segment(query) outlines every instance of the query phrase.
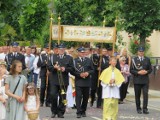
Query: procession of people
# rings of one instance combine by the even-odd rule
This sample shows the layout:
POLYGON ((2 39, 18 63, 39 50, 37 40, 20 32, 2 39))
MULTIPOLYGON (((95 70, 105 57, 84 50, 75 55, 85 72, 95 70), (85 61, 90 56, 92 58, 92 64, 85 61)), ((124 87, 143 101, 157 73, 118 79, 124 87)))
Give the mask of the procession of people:
POLYGON ((127 94, 127 90, 132 76, 133 76, 134 89, 135 93, 136 109, 138 114, 149 114, 148 105, 148 100, 149 78, 148 76, 152 71, 150 59, 144 55, 145 48, 140 45, 137 51, 137 56, 132 58, 128 53, 127 48, 123 48, 121 52, 116 56, 112 56, 114 55, 112 47, 107 45, 102 47, 98 45, 94 47, 87 48, 83 46, 76 48, 70 47, 68 49, 64 43, 59 44, 55 43, 51 45, 52 50, 49 50, 49 43, 40 49, 34 46, 24 47, 18 45, 20 43, 14 42, 9 46, 4 46, 0 47, 0 116, 0 120, 28 120, 32 112, 37 114, 36 120, 40 119, 38 114, 39 109, 45 105, 46 107, 50 107, 52 113, 51 118, 64 118, 67 108, 70 107, 76 108, 76 112, 77 118, 87 117, 86 110, 87 112, 88 102, 91 108, 96 100, 96 107, 103 109, 103 120, 116 120, 118 113, 118 104, 123 104, 127 94), (141 89, 143 92, 143 106, 140 105, 141 89))

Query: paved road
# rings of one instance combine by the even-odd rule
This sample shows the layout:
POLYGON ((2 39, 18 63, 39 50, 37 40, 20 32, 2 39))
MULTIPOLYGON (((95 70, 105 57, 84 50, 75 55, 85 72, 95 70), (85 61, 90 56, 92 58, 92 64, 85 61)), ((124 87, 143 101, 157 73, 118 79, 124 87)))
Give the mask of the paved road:
MULTIPOLYGON (((129 88, 129 94, 127 96, 125 103, 119 105, 119 109, 118 120, 160 120, 160 91, 156 91, 150 90, 149 93, 149 106, 148 106, 150 114, 147 115, 143 114, 137 114, 135 105, 134 100, 134 93, 133 88, 129 88)), ((98 109, 94 106, 95 107, 88 107, 87 112, 87 117, 83 118, 80 119, 83 120, 102 120, 102 109, 98 109)), ((57 118, 51 119, 50 117, 51 115, 50 108, 42 107, 40 110, 40 116, 41 120, 61 120, 62 118, 61 119, 56 117, 57 118)), ((77 120, 76 115, 76 110, 74 109, 69 109, 69 111, 63 116, 66 117, 62 120, 77 120)))
MULTIPOLYGON (((118 120, 160 120, 160 110, 156 109, 158 108, 152 107, 150 106, 149 108, 150 114, 147 115, 143 114, 139 115, 139 113, 138 115, 135 109, 135 104, 134 102, 126 101, 124 102, 126 103, 119 105, 119 109, 118 120)), ((101 120, 102 118, 102 110, 100 109, 98 109, 94 107, 88 107, 87 113, 87 117, 83 118, 80 119, 85 120, 101 120)), ((60 118, 56 118, 52 119, 50 117, 51 115, 50 108, 42 107, 41 109, 40 116, 41 120, 60 120, 60 118)), ((64 120, 74 120, 78 119, 76 117, 76 110, 74 109, 69 109, 69 113, 68 111, 64 116, 65 117, 64 120)))

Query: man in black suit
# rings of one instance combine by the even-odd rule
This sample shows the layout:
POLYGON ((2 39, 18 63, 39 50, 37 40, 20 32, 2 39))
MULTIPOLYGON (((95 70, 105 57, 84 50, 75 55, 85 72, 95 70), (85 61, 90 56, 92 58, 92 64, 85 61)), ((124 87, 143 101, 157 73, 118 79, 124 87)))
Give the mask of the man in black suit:
POLYGON ((86 117, 86 110, 89 96, 90 82, 90 76, 94 71, 93 65, 90 59, 86 57, 85 56, 85 48, 83 47, 81 47, 77 49, 78 53, 78 57, 73 60, 73 69, 71 73, 72 74, 75 76, 75 81, 76 97, 76 102, 77 114, 77 118, 80 118, 82 115, 82 117, 86 117))
POLYGON ((18 52, 18 47, 19 43, 15 42, 14 42, 10 45, 12 45, 12 52, 7 54, 5 58, 5 60, 8 66, 7 69, 9 71, 13 61, 16 60, 18 60, 22 62, 22 68, 23 70, 26 69, 25 60, 24 54, 23 56, 22 54, 18 52))
POLYGON ((144 56, 144 47, 142 46, 141 45, 138 49, 138 56, 132 59, 132 62, 131 66, 130 71, 133 75, 134 85, 135 97, 137 112, 138 114, 142 114, 142 111, 140 102, 141 90, 143 91, 143 113, 145 114, 149 114, 147 106, 148 106, 148 97, 149 81, 149 75, 152 71, 152 68, 151 63, 149 58, 144 56))
POLYGON ((60 44, 59 46, 58 44, 58 54, 53 54, 48 62, 48 70, 50 71, 49 80, 50 86, 51 104, 51 108, 52 116, 50 117, 54 118, 56 115, 57 114, 59 118, 64 118, 64 116, 66 105, 66 94, 67 88, 69 84, 69 77, 68 73, 71 71, 72 67, 71 67, 73 60, 71 56, 65 54, 65 46, 64 44, 60 44), (58 98, 59 96, 59 100, 58 102, 58 98))
POLYGON ((39 57, 38 61, 37 66, 41 68, 40 73, 41 83, 40 92, 41 90, 40 95, 40 106, 42 107, 44 103, 45 96, 45 92, 47 89, 46 99, 45 103, 47 108, 48 107, 50 106, 49 93, 49 88, 47 86, 47 67, 48 53, 47 53, 49 46, 47 45, 45 45, 44 49, 46 49, 44 52, 43 50, 39 56, 39 57))
POLYGON ((94 103, 96 95, 97 91, 96 93, 97 89, 98 77, 99 70, 98 72, 99 62, 100 57, 99 52, 99 47, 97 46, 96 48, 92 48, 92 54, 90 58, 92 62, 94 70, 94 71, 91 76, 91 85, 90 96, 91 100, 90 105, 92 107, 94 103))

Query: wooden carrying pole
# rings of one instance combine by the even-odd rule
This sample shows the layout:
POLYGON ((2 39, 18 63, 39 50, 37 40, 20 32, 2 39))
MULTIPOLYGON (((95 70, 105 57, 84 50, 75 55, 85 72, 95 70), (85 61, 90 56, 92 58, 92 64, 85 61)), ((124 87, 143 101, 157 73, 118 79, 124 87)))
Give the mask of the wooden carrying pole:
POLYGON ((117 28, 118 17, 116 17, 114 30, 114 32, 113 36, 114 34, 113 39, 113 43, 112 47, 113 51, 112 55, 114 56, 115 49, 115 45, 117 37, 116 33, 117 34, 116 26, 117 28))
MULTIPOLYGON (((50 25, 50 31, 49 44, 49 54, 51 50, 51 46, 52 36, 52 24, 53 18, 53 14, 51 12, 50 25)), ((49 71, 47 69, 47 71, 46 75, 47 73, 46 78, 46 88, 48 85, 48 79, 49 71)), ((46 65, 47 63, 49 61, 46 61, 46 65)))
MULTIPOLYGON (((99 65, 98 69, 99 67, 98 76, 98 80, 97 87, 99 87, 99 81, 100 83, 99 78, 101 73, 101 69, 102 59, 102 51, 103 43, 101 43, 100 50, 100 56, 99 65)), ((106 21, 105 20, 105 16, 103 22, 103 27, 105 27, 106 21)))
POLYGON ((51 46, 52 36, 52 24, 53 18, 53 14, 51 12, 50 25, 50 33, 49 46, 49 52, 51 50, 51 46))
POLYGON ((61 19, 60 15, 59 14, 58 21, 58 46, 60 44, 61 36, 61 21, 60 23, 61 19))

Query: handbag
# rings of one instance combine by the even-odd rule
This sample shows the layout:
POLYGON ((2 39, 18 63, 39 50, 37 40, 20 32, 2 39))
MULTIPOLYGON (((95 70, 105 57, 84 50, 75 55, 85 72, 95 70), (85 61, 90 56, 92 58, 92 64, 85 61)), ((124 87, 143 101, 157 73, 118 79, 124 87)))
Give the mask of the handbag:
MULTIPOLYGON (((7 102, 7 105, 6 109, 9 113, 10 109, 10 100, 13 98, 9 98, 7 102)), ((21 76, 19 76, 19 79, 17 84, 13 92, 14 95, 20 82, 21 76)))

